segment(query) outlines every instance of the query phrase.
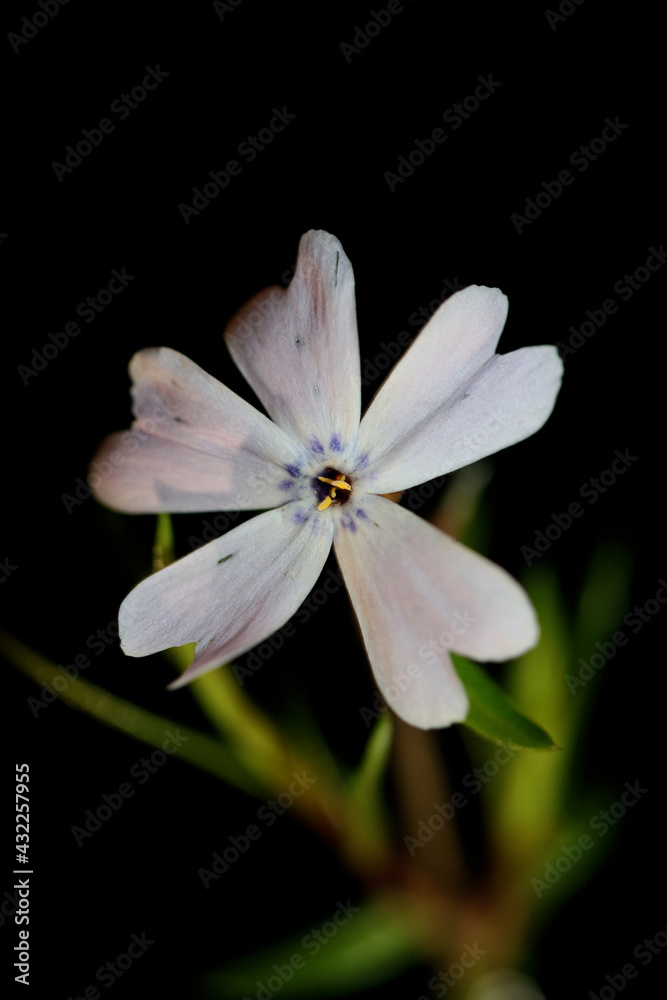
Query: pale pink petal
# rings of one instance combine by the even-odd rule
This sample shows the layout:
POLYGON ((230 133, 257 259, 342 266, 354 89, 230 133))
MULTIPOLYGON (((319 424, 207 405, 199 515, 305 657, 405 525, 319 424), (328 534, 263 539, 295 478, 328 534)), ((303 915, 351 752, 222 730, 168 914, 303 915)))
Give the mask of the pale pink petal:
POLYGON ((180 353, 164 347, 140 351, 130 362, 135 419, 132 430, 112 435, 102 445, 91 465, 89 480, 97 498, 109 507, 131 513, 203 511, 231 509, 260 509, 283 504, 292 498, 294 480, 298 477, 301 452, 297 445, 265 416, 180 353))
POLYGON ((561 381, 563 367, 556 348, 548 346, 528 347, 501 356, 493 353, 505 319, 507 301, 499 290, 471 286, 444 302, 382 386, 361 422, 357 454, 368 470, 358 482, 373 492, 382 493, 402 490, 464 466, 522 440, 536 432, 550 416, 561 381))
POLYGON ((333 545, 356 613, 378 687, 388 704, 404 720, 422 729, 442 727, 464 719, 468 708, 467 696, 450 662, 450 650, 480 661, 502 660, 519 655, 536 644, 539 632, 535 614, 524 590, 501 568, 452 539, 412 513, 381 497, 366 496, 339 522, 333 545))
POLYGON ((122 648, 127 655, 144 656, 158 651, 196 641, 197 645, 193 665, 170 687, 177 687, 247 651, 271 635, 295 613, 314 585, 330 551, 333 531, 332 520, 316 516, 311 504, 291 503, 257 516, 143 581, 127 596, 119 611, 119 627, 122 648))
POLYGON ((555 346, 525 347, 505 355, 495 355, 465 384, 436 410, 423 413, 409 433, 394 431, 394 438, 374 419, 367 424, 362 422, 358 447, 368 469, 358 483, 378 494, 399 491, 463 467, 527 438, 541 428, 551 414, 561 384, 563 365, 555 346))
POLYGON ((321 231, 309 231, 301 238, 295 276, 287 289, 269 288, 252 299, 229 323, 225 336, 232 357, 274 421, 317 455, 326 452, 346 452, 357 435, 360 413, 360 373, 353 270, 337 238, 321 231))

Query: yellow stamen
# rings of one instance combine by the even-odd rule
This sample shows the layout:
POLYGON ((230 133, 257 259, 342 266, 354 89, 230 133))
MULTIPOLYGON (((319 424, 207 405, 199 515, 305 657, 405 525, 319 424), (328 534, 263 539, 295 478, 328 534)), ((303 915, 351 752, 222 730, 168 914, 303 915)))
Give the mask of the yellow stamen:
POLYGON ((319 480, 332 486, 332 487, 341 488, 351 492, 351 486, 344 481, 345 476, 341 476, 341 478, 337 480, 333 480, 325 477, 319 476, 318 478, 319 480))
POLYGON ((332 503, 332 496, 327 496, 317 507, 318 510, 324 510, 328 508, 332 503))

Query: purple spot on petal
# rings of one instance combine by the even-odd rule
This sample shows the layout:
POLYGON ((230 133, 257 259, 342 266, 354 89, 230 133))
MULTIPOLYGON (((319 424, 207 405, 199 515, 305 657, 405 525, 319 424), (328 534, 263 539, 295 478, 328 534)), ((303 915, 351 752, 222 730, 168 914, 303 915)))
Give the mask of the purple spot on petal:
POLYGON ((324 448, 319 440, 313 437, 310 443, 311 450, 315 453, 320 454, 324 454, 324 448))
POLYGON ((302 511, 298 509, 294 514, 292 519, 294 523, 299 524, 304 524, 309 520, 309 516, 302 511))
POLYGON ((336 434, 331 437, 329 446, 332 451, 336 452, 340 452, 342 447, 340 436, 336 434))
POLYGON ((357 508, 354 512, 358 519, 363 520, 367 520, 368 518, 366 512, 361 508, 357 508))
POLYGON ((357 531, 357 526, 352 518, 349 514, 345 514, 342 519, 342 523, 345 528, 353 532, 353 533, 357 531))
POLYGON ((360 457, 357 463, 357 469, 365 469, 368 465, 369 461, 369 457, 368 452, 360 457))
POLYGON ((292 490, 294 486, 293 480, 282 480, 278 485, 279 490, 284 492, 288 492, 292 490))
POLYGON ((292 465, 285 465, 284 468, 287 473, 294 478, 298 478, 301 473, 300 467, 292 465))

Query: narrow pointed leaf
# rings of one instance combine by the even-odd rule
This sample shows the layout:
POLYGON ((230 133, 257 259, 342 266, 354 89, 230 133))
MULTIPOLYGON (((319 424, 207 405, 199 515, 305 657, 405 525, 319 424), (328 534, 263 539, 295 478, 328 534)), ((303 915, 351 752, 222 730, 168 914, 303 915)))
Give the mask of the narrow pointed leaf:
POLYGON ((576 616, 575 637, 577 648, 585 658, 595 651, 595 641, 607 641, 615 631, 622 627, 624 614, 629 610, 629 586, 632 567, 632 556, 628 550, 617 544, 600 545, 594 552, 584 584, 576 616))
POLYGON ((349 804, 351 821, 354 825, 352 837, 369 855, 368 861, 378 860, 383 848, 388 848, 388 825, 383 790, 383 784, 390 758, 393 739, 393 721, 391 713, 387 712, 380 716, 367 742, 359 768, 352 776, 349 788, 349 804))
POLYGON ((277 978, 275 965, 282 969, 288 967, 293 973, 292 978, 281 977, 280 997, 339 996, 384 982, 422 958, 417 942, 417 934, 409 907, 367 901, 343 923, 351 905, 349 899, 335 902, 330 913, 322 915, 300 934, 260 952, 249 955, 207 976, 205 983, 205 995, 212 1000, 227 1000, 231 997, 258 996, 259 986, 277 978), (338 926, 332 919, 337 913, 340 926, 332 935, 329 929, 338 926), (319 943, 313 933, 317 933, 325 943, 319 943))
POLYGON ((526 717, 515 707, 502 689, 476 664, 452 653, 457 672, 464 686, 470 702, 470 709, 463 723, 494 742, 523 748, 546 749, 556 749, 553 740, 541 727, 526 717))
MULTIPOLYGON (((176 721, 156 715, 85 680, 76 677, 59 694, 59 698, 68 706, 85 712, 96 719, 152 746, 161 747, 169 729, 179 728, 183 743, 178 752, 179 758, 186 761, 250 794, 262 798, 263 788, 255 782, 229 751, 213 738, 189 728, 176 721)), ((54 664, 6 632, 0 630, 0 649, 7 659, 40 685, 43 681, 51 686, 56 679, 62 680, 63 675, 54 664)))

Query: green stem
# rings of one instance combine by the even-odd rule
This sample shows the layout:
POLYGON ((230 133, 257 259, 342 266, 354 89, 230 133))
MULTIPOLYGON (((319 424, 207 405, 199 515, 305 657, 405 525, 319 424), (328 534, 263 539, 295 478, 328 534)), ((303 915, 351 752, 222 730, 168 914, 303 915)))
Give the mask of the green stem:
POLYGON ((254 796, 261 796, 261 786, 219 741, 168 718, 154 714, 91 683, 78 678, 69 680, 52 662, 41 656, 4 630, 0 630, 0 647, 7 659, 38 684, 47 684, 67 706, 86 712, 101 722, 156 747, 161 747, 171 730, 178 729, 182 744, 178 752, 182 759, 254 796))

